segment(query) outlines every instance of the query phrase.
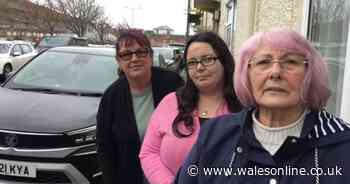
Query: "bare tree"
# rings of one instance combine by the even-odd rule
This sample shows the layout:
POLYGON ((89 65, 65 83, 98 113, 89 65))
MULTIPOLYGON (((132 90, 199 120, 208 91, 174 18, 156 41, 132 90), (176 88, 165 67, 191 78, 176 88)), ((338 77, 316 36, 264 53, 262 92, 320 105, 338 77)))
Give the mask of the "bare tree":
POLYGON ((97 5, 96 0, 56 0, 58 5, 59 10, 63 15, 64 13, 64 20, 63 18, 64 23, 68 29, 79 36, 85 36, 86 33, 89 26, 90 25, 100 17, 103 12, 101 6, 97 5))
POLYGON ((92 26, 96 32, 97 34, 98 39, 101 44, 104 44, 106 40, 108 35, 112 33, 112 28, 109 18, 105 16, 101 16, 94 22, 93 22, 92 26))
POLYGON ((118 23, 117 25, 113 26, 112 31, 111 29, 111 34, 118 38, 120 36, 120 32, 122 32, 122 31, 127 29, 131 29, 131 26, 129 25, 125 22, 123 23, 118 23))
POLYGON ((42 32, 48 33, 52 35, 58 32, 62 32, 63 23, 62 25, 63 18, 63 14, 59 13, 57 6, 55 4, 54 0, 45 0, 40 2, 42 2, 41 4, 38 0, 28 5, 26 13, 28 15, 26 16, 31 18, 30 22, 39 30, 42 32))

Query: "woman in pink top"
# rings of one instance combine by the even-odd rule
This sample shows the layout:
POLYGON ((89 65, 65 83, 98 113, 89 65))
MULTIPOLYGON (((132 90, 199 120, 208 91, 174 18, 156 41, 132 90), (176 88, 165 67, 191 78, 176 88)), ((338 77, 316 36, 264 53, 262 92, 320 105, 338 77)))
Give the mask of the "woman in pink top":
POLYGON ((211 32, 206 32, 195 35, 188 42, 184 54, 184 58, 186 58, 187 76, 188 79, 185 86, 181 88, 175 93, 168 94, 160 103, 153 113, 150 120, 141 150, 139 155, 144 173, 151 184, 168 184, 172 183, 175 176, 196 140, 202 123, 210 118, 225 114, 232 112, 237 112, 241 109, 241 105, 237 99, 233 89, 233 81, 234 61, 232 56, 224 41, 217 35, 211 32))

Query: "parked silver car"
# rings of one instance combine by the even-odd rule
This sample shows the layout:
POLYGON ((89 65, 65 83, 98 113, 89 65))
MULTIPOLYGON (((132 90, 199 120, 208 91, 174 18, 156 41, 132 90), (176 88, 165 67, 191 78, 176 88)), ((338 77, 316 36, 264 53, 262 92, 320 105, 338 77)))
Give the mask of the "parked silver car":
POLYGON ((22 66, 33 57, 38 54, 37 53, 31 44, 32 43, 21 41, 0 41, 0 74, 3 73, 9 73, 14 70, 16 70, 22 66))

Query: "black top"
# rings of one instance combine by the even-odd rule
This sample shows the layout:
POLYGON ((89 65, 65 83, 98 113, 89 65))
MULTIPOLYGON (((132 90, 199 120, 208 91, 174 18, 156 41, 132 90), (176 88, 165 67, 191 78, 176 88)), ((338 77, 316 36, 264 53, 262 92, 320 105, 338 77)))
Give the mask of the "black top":
POLYGON ((202 124, 206 121, 210 119, 210 118, 199 117, 199 121, 201 125, 202 124))
MULTIPOLYGON (((113 83, 106 91, 101 100, 97 116, 97 138, 98 158, 103 174, 104 184, 128 183, 137 184, 143 183, 143 174, 140 163, 139 157, 138 157, 141 145, 140 139, 138 134, 136 121, 132 104, 132 98, 128 82, 125 76, 121 76, 118 80, 113 83)), ((155 108, 164 96, 174 91, 183 84, 182 80, 176 73, 153 67, 151 80, 154 105, 155 108)))

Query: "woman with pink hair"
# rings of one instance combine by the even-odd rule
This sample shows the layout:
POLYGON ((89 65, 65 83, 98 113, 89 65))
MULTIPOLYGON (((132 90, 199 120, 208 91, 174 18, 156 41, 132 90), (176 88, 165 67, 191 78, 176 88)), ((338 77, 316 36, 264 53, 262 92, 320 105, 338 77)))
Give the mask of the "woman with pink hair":
POLYGON ((350 160, 348 154, 350 150, 350 126, 341 119, 326 111, 325 107, 330 95, 328 80, 327 64, 309 41, 294 31, 280 28, 265 32, 257 33, 248 39, 240 49, 240 56, 234 75, 234 86, 237 96, 243 105, 248 108, 237 114, 224 116, 212 120, 202 127, 198 139, 185 163, 179 173, 175 182, 179 184, 196 183, 206 184, 227 183, 233 184, 268 183, 272 184, 313 183, 347 183, 350 179, 350 160))

